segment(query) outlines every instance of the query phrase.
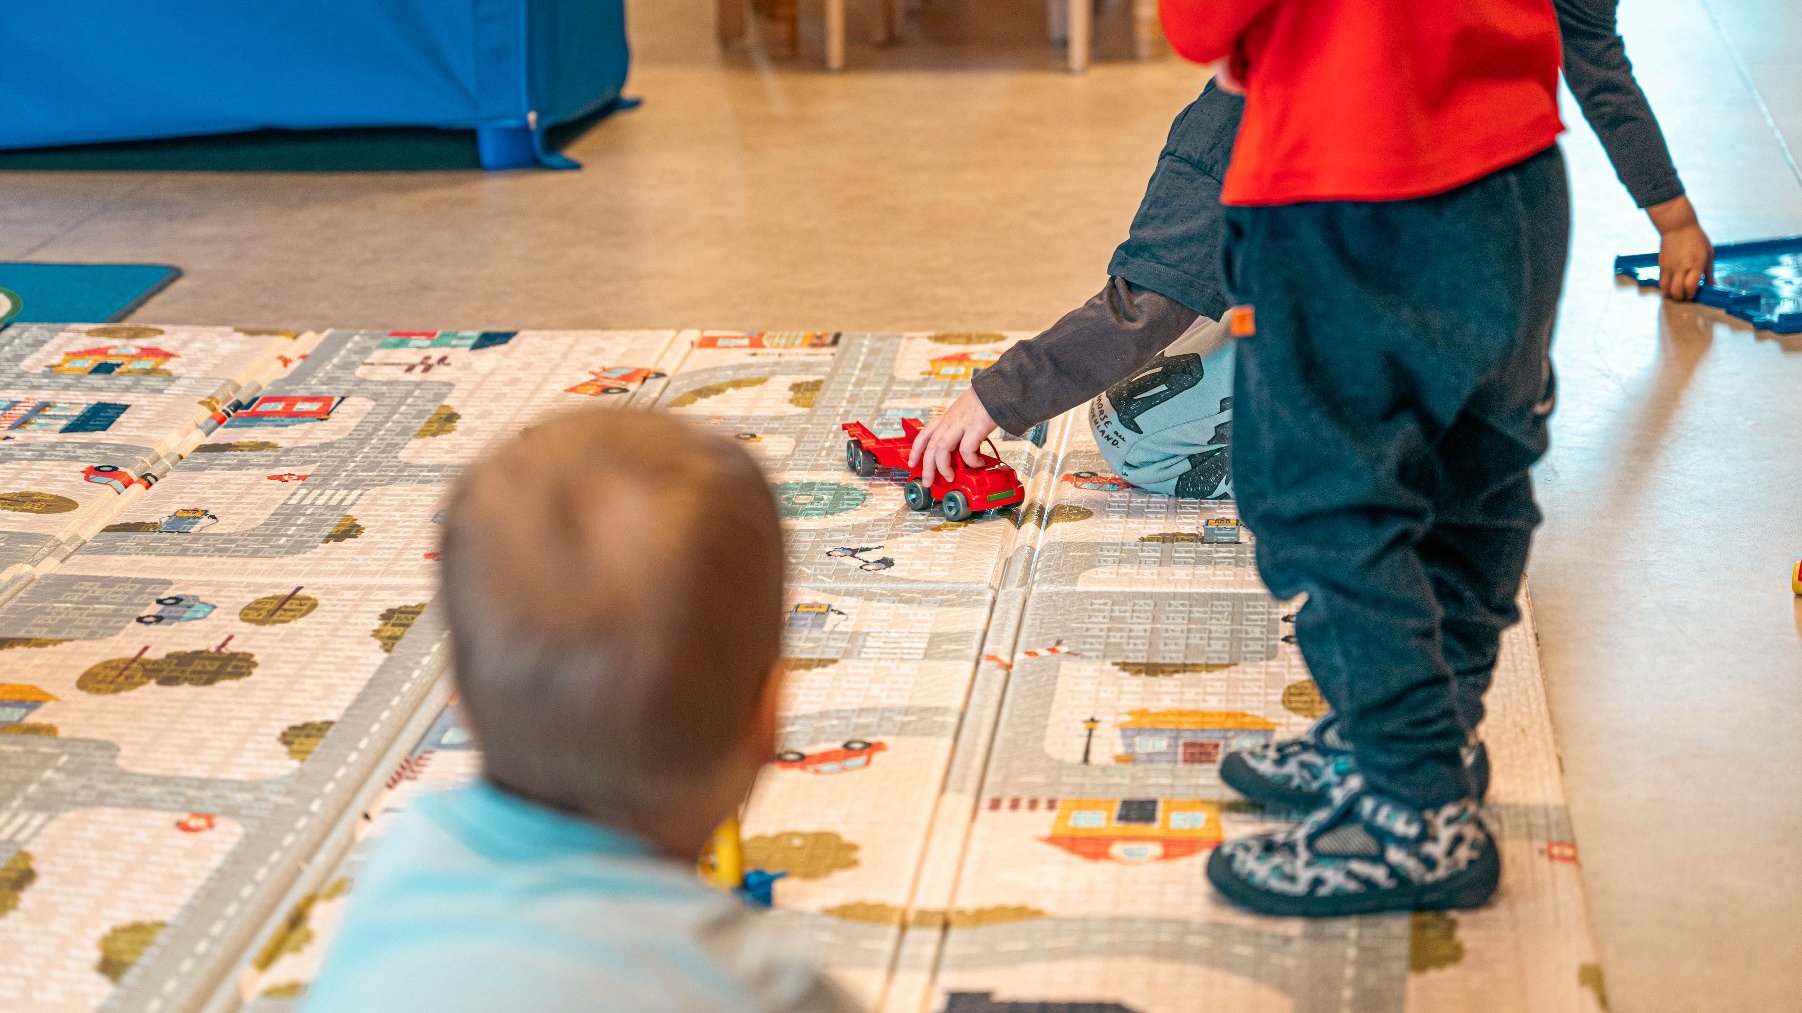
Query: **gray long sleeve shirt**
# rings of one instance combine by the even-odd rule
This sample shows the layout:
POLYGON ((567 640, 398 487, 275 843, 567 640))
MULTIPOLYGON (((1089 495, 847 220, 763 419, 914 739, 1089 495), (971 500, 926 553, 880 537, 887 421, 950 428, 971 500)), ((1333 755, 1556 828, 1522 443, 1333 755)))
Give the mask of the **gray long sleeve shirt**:
MULTIPOLYGON (((1177 116, 1128 236, 1110 261, 1108 286, 1039 336, 1013 347, 974 379, 973 386, 988 413, 1006 431, 1018 434, 1087 400, 1138 370, 1201 316, 1219 318, 1230 303, 1220 272, 1221 231, 1220 190, 1239 123, 1243 100, 1218 90, 1211 81, 1201 95, 1177 116)), ((1565 78, 1627 192, 1642 209, 1670 200, 1684 192, 1660 127, 1633 74, 1615 25, 1619 0, 1553 0, 1562 32, 1565 78)))

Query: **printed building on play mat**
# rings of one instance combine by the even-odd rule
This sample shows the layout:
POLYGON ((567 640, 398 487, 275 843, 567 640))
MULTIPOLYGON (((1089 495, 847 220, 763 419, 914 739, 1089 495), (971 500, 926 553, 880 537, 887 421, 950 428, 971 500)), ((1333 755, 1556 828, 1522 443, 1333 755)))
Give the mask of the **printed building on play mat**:
POLYGON ((1123 752, 1115 758, 1117 763, 1216 764, 1225 752, 1262 745, 1271 741, 1277 727, 1276 723, 1260 716, 1239 711, 1180 710, 1134 710, 1119 725, 1123 752))
POLYGON ((82 349, 65 353, 59 363, 50 367, 52 373, 77 375, 150 374, 166 369, 170 361, 176 358, 176 353, 158 347, 121 344, 82 349))
POLYGON ((412 349, 433 350, 456 349, 480 350, 504 345, 513 339, 517 332, 505 331, 393 331, 379 345, 382 350, 395 349, 412 349))
POLYGON ((112 402, 55 401, 44 399, 0 399, 0 431, 47 430, 65 433, 83 433, 104 432, 125 413, 129 405, 112 402))
POLYGON ((1045 841, 1090 861, 1110 860, 1127 863, 1172 860, 1188 857, 1217 846, 1223 839, 1219 804, 1211 802, 1175 799, 1106 799, 1058 799, 1054 826, 1045 841))

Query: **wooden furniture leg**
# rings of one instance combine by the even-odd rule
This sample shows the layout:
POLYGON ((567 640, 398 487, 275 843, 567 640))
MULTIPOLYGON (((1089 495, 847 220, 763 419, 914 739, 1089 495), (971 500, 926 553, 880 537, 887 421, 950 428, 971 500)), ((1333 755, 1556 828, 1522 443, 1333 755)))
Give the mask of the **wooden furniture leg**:
POLYGON ((1068 67, 1071 72, 1080 74, 1086 72, 1090 64, 1091 52, 1093 9, 1092 0, 1067 0, 1068 16, 1068 41, 1067 45, 1068 67))
POLYGON ((1135 58, 1142 61, 1154 59, 1161 53, 1162 32, 1157 0, 1133 0, 1134 36, 1135 58))
POLYGON ((846 0, 825 0, 825 68, 830 71, 841 71, 845 65, 846 45, 846 0))
POLYGON ((872 41, 879 45, 892 43, 898 34, 902 15, 902 0, 877 0, 877 8, 872 30, 872 41))
POLYGON ((745 18, 745 0, 717 0, 717 27, 719 39, 722 45, 738 41, 744 37, 746 25, 745 18))
POLYGON ((773 56, 793 57, 798 49, 798 16, 796 0, 771 0, 769 19, 771 30, 767 35, 769 48, 773 56))

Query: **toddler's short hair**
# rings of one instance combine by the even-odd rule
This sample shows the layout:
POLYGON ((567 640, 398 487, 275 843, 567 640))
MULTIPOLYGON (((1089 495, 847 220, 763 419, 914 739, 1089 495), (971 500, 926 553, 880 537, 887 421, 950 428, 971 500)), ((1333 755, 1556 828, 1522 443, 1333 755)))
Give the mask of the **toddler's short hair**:
POLYGON ((452 642, 456 681, 491 780, 517 792, 568 809, 646 818, 680 805, 742 751, 780 651, 783 555, 778 512, 766 478, 744 449, 664 413, 593 409, 560 416, 508 440, 467 469, 451 492, 442 529, 442 597, 452 642))

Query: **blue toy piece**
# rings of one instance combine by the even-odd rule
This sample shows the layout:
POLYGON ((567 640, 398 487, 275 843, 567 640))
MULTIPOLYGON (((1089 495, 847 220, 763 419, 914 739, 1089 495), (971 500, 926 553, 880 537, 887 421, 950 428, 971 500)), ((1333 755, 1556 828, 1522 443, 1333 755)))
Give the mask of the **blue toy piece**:
MULTIPOLYGON (((1802 333, 1802 236, 1719 245, 1715 250, 1714 283, 1701 285, 1696 301, 1723 310, 1752 324, 1756 328, 1784 334, 1802 333)), ((1660 280, 1656 253, 1616 257, 1615 273, 1635 280, 1642 287, 1655 287, 1660 280)))
POLYGON ((745 872, 741 885, 733 892, 750 905, 768 908, 773 905, 773 891, 775 882, 786 876, 787 872, 771 872, 759 869, 752 869, 745 872))

